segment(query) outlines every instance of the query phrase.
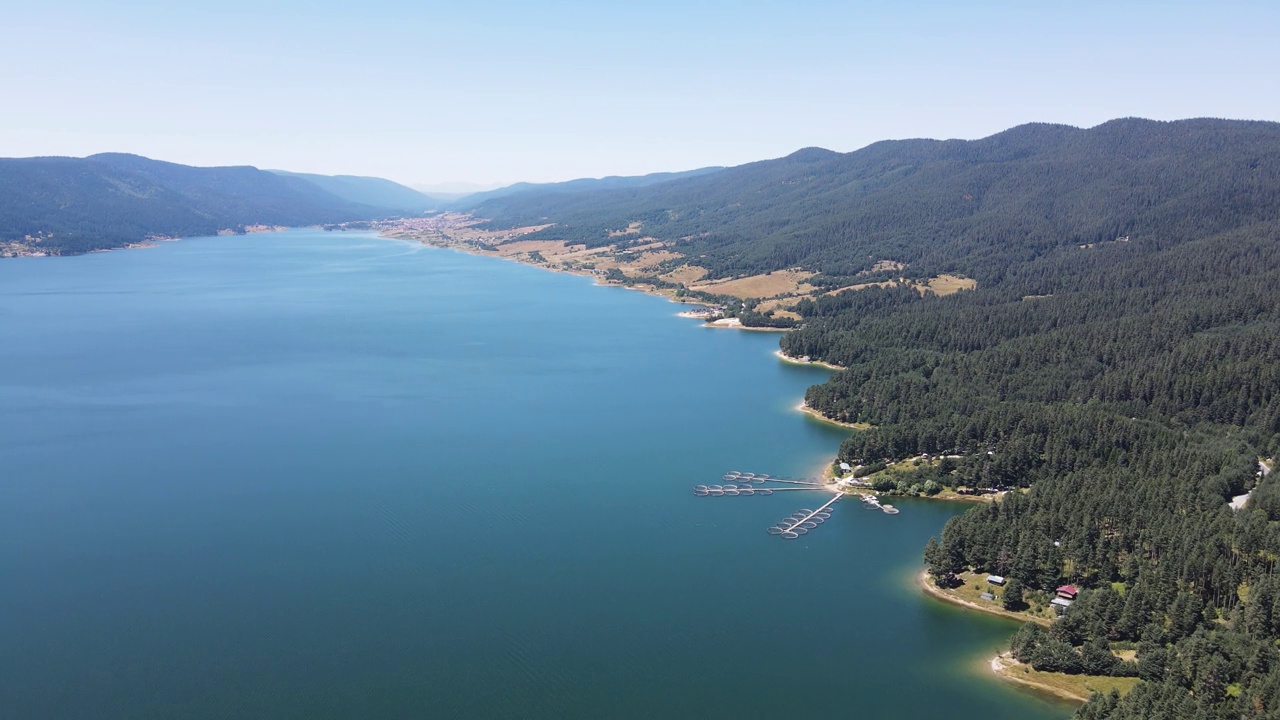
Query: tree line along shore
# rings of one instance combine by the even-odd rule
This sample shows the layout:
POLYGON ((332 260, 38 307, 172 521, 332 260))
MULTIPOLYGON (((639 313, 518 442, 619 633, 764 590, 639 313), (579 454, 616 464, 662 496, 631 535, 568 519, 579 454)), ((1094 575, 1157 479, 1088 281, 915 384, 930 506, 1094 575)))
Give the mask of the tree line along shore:
MULTIPOLYGON (((898 468, 893 487, 961 487, 1005 493, 949 521, 933 545, 928 565, 937 580, 992 574, 1018 582, 1027 598, 1047 597, 1066 584, 1079 594, 1049 628, 1019 634, 1011 653, 1035 671, 1138 679, 1127 695, 1097 694, 1076 713, 1079 718, 1263 718, 1280 714, 1280 578, 1280 491, 1257 463, 1280 453, 1280 223, 1280 124, 1124 120, 1086 130, 1028 125, 974 142, 888 142, 845 155, 815 151, 654 188, 589 198, 527 198, 475 208, 493 229, 526 218, 552 223, 524 240, 562 242, 583 252, 631 252, 674 285, 806 295, 785 307, 764 300, 735 313, 746 323, 765 321, 795 328, 779 338, 782 353, 843 368, 807 391, 804 405, 827 418, 858 427, 839 448, 837 463, 898 468), (947 295, 919 289, 943 275, 974 282, 947 295), (902 458, 950 459, 901 467, 902 458)), ((621 283, 626 270, 600 270, 621 283)))

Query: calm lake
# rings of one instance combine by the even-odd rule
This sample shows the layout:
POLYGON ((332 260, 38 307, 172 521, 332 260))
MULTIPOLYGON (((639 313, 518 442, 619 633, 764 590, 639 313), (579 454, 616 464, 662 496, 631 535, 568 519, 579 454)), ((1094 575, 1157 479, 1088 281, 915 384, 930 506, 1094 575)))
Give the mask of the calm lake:
POLYGON ((804 417, 793 408, 826 371, 780 363, 774 334, 705 329, 662 299, 508 262, 365 236, 300 230, 280 234, 186 240, 154 248, 75 257, 0 260, 0 718, 711 718, 812 717, 1002 719, 1066 718, 1072 707, 1007 687, 981 669, 1017 626, 923 598, 911 584, 925 540, 962 506, 903 500, 895 517, 843 503, 825 524, 794 542, 771 537, 764 528, 802 507, 816 508, 829 496, 802 491, 750 497, 694 497, 692 485, 717 483, 728 469, 780 475, 811 475, 833 455, 845 432, 804 417))

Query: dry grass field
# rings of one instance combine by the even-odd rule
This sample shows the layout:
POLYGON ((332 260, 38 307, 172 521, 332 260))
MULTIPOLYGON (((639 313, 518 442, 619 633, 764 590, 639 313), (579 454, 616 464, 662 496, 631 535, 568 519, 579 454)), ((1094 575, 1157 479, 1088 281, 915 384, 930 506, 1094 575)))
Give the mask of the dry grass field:
POLYGON ((690 290, 726 295, 742 298, 772 298, 784 295, 800 294, 807 295, 815 291, 815 287, 804 282, 816 273, 792 269, 734 279, 722 280, 691 286, 690 290))
POLYGON ((953 275, 942 274, 929 280, 927 286, 931 290, 937 295, 942 296, 953 294, 962 290, 970 290, 975 288, 977 284, 976 280, 953 275))

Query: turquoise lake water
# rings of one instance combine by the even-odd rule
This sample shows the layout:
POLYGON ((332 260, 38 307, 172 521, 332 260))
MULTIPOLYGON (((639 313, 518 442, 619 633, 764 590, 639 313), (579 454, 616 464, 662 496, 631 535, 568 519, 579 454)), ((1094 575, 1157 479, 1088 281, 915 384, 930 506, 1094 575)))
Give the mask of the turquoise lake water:
POLYGON ((922 598, 911 582, 925 540, 962 506, 905 500, 893 517, 844 503, 827 523, 797 541, 782 541, 763 530, 787 514, 825 502, 823 493, 791 492, 766 497, 698 498, 689 489, 733 469, 778 475, 811 475, 833 454, 845 432, 803 417, 793 408, 826 371, 778 362, 777 335, 702 328, 662 299, 512 263, 371 237, 298 230, 280 234, 187 240, 154 248, 75 257, 0 261, 0 717, 7 718, 920 718, 1037 720, 1069 717, 1070 707, 1007 687, 980 669, 1017 626, 922 598))

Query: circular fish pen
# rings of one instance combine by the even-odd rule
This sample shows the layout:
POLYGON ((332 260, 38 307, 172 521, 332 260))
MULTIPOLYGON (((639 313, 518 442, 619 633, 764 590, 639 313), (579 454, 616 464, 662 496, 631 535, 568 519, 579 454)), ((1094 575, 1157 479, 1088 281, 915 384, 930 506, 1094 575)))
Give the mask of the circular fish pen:
POLYGON ((753 488, 744 486, 739 488, 739 494, 744 495, 750 496, 755 494, 755 489, 753 488))
POLYGON ((797 538, 800 536, 796 532, 792 531, 789 531, 781 533, 781 537, 785 539, 792 540, 797 538))
POLYGON ((761 488, 756 492, 763 495, 772 495, 773 490, 768 488, 761 488))
POLYGON ((766 529, 767 533, 771 535, 782 535, 784 528, 776 526, 771 526, 766 529))

